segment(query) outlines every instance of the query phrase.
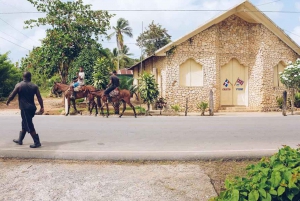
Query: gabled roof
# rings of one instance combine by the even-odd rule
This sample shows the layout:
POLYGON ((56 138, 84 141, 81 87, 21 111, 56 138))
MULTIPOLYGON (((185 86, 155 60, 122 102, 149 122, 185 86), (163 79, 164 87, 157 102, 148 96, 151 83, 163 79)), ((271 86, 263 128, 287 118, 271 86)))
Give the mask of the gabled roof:
POLYGON ((165 56, 167 51, 174 46, 178 45, 192 37, 212 26, 224 20, 230 16, 234 14, 246 21, 252 23, 257 23, 262 24, 283 41, 287 45, 292 49, 300 56, 300 49, 299 45, 295 42, 280 28, 269 18, 251 3, 247 0, 243 0, 242 2, 227 11, 207 22, 193 31, 175 41, 168 44, 155 52, 155 56, 165 56))

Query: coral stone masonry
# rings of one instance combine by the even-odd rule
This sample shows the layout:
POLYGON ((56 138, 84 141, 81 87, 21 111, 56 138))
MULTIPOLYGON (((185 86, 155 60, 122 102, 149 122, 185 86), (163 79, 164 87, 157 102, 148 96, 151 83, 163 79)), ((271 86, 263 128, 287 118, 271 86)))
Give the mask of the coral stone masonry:
MULTIPOLYGON (((159 85, 160 95, 167 99, 169 105, 179 104, 183 109, 187 97, 189 100, 189 111, 197 111, 196 105, 202 101, 208 102, 209 96, 209 91, 212 89, 214 93, 214 107, 216 111, 223 106, 242 106, 251 109, 264 110, 268 108, 276 106, 276 97, 281 96, 285 88, 280 85, 275 85, 278 81, 276 77, 278 69, 278 65, 284 66, 290 61, 295 61, 299 56, 299 47, 277 27, 273 28, 273 24, 267 17, 260 13, 261 16, 265 17, 262 23, 253 16, 255 14, 251 13, 252 17, 248 14, 232 13, 228 12, 215 19, 216 22, 209 24, 202 30, 197 33, 193 33, 157 51, 155 55, 149 57, 142 62, 142 70, 140 63, 132 67, 134 78, 138 78, 141 71, 147 71, 153 73, 159 85), (222 16, 224 19, 217 21, 222 16)), ((246 1, 238 5, 235 10, 242 6, 254 9, 255 8, 250 2, 246 1)))

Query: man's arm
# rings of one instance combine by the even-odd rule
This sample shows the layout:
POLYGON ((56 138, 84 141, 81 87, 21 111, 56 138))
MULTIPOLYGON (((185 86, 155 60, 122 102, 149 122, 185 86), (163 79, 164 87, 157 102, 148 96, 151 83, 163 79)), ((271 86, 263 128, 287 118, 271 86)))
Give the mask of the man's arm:
POLYGON ((14 89, 12 93, 10 94, 6 103, 6 105, 10 105, 9 104, 15 97, 18 93, 19 91, 19 84, 17 84, 14 89))
POLYGON ((110 86, 112 83, 112 77, 110 77, 110 81, 108 85, 106 86, 110 86))
POLYGON ((36 95, 41 108, 40 111, 40 113, 44 113, 44 109, 43 100, 40 93, 39 89, 37 87, 37 90, 36 95))

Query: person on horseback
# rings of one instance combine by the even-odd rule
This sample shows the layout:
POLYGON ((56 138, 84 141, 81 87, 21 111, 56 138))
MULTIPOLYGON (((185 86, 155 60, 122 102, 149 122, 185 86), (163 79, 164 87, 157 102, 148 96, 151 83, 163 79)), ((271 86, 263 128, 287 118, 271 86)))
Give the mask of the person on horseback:
POLYGON ((75 77, 73 78, 73 82, 70 87, 70 89, 72 92, 71 98, 74 99, 76 98, 76 91, 79 91, 81 86, 83 86, 85 83, 85 75, 83 67, 80 67, 79 69, 79 73, 77 73, 77 77, 75 77), (76 87, 77 89, 77 90, 75 89, 76 87))
POLYGON ((109 87, 105 90, 104 94, 107 98, 107 99, 110 103, 111 101, 109 94, 112 91, 118 87, 119 87, 120 83, 119 78, 115 75, 118 73, 114 70, 112 73, 112 75, 110 77, 110 81, 108 85, 106 86, 109 87))

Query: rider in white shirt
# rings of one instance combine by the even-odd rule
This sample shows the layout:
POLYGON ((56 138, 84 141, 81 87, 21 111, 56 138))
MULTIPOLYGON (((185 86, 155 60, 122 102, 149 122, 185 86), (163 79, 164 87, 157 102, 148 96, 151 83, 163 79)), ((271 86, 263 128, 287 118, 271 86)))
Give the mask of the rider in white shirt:
POLYGON ((82 66, 81 68, 80 66, 79 73, 77 73, 77 82, 75 82, 71 85, 73 94, 72 94, 71 98, 75 99, 76 95, 76 91, 77 91, 79 90, 74 90, 77 86, 79 89, 81 85, 82 87, 85 83, 85 74, 82 66))

